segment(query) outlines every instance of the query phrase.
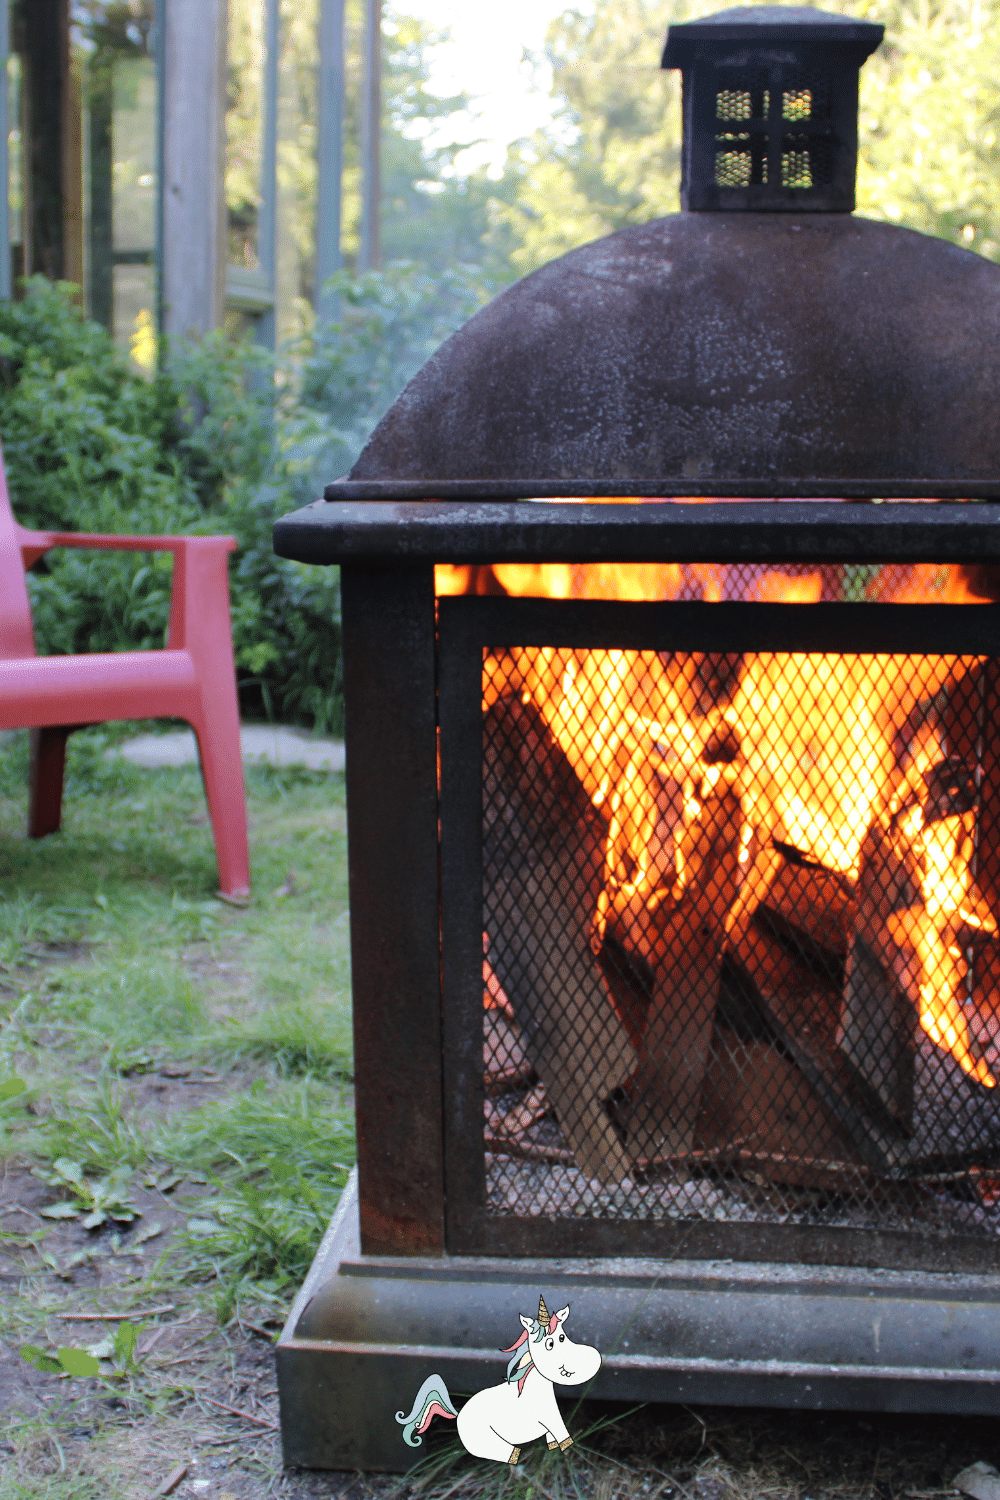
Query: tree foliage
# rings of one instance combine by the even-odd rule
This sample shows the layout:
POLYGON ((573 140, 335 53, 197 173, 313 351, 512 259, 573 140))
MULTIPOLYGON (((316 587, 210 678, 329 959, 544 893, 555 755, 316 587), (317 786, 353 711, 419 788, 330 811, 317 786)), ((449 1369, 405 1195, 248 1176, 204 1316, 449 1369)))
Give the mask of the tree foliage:
MULTIPOLYGON (((549 28, 545 49, 560 106, 555 126, 512 149, 508 167, 506 200, 495 207, 494 221, 509 238, 511 263, 521 273, 598 236, 679 208, 680 75, 660 71, 659 62, 667 26, 721 8, 716 0, 597 0, 591 9, 567 9, 549 28)), ((949 238, 997 259, 1000 251, 1000 0, 824 0, 824 8, 884 23, 886 43, 862 68, 858 212, 949 238)))

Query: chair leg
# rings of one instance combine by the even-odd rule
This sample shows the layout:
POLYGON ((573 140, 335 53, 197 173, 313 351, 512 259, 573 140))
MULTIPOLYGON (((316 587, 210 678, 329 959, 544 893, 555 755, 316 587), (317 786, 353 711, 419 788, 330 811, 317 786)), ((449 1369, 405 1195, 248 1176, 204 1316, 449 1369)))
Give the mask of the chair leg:
POLYGON ((224 896, 240 899, 249 895, 250 887, 246 805, 238 718, 224 714, 194 725, 199 747, 202 775, 216 850, 220 890, 224 896))
POLYGON ((42 838, 60 829, 66 746, 68 738, 76 726, 47 726, 31 729, 28 836, 32 838, 42 838))

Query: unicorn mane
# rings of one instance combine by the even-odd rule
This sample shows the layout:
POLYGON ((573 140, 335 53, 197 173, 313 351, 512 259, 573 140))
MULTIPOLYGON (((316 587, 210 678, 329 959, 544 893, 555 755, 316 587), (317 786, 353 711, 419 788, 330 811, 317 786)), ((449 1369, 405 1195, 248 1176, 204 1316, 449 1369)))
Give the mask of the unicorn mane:
POLYGON ((558 1326, 558 1319, 553 1314, 547 1324, 542 1324, 537 1318, 533 1319, 531 1329, 522 1329, 520 1336, 513 1345, 501 1350, 512 1355, 507 1367, 506 1380, 509 1384, 517 1380, 519 1397, 529 1373, 534 1366, 534 1359, 530 1344, 540 1342, 544 1338, 555 1331, 558 1326))

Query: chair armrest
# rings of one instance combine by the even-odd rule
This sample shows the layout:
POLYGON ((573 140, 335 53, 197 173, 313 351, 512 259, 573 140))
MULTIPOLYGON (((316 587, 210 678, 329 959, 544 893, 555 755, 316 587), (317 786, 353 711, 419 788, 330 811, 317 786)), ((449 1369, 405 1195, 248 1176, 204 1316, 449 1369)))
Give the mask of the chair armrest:
POLYGON ((18 532, 24 567, 28 569, 51 548, 64 546, 83 549, 129 551, 172 551, 175 555, 190 551, 192 543, 224 544, 224 551, 234 551, 238 545, 235 538, 226 536, 142 536, 30 531, 19 527, 18 532))
POLYGON ((222 535, 134 536, 79 533, 37 532, 17 527, 24 568, 28 568, 51 548, 62 546, 116 551, 172 551, 174 560, 167 642, 168 649, 200 649, 198 643, 211 638, 228 643, 228 659, 231 671, 232 653, 228 585, 227 554, 236 550, 238 543, 234 537, 222 535))

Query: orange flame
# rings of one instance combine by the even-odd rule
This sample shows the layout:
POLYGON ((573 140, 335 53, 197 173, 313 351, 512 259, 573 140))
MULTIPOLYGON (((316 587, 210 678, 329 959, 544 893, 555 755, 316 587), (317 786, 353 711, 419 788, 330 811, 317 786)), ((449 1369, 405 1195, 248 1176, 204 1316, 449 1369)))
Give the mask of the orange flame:
MULTIPOLYGON (((645 907, 661 893, 678 895, 686 886, 685 839, 720 768, 702 760, 709 738, 724 730, 739 740, 740 754, 726 774, 743 807, 740 867, 749 865, 748 848, 777 840, 856 881, 865 833, 907 783, 912 791, 923 772, 945 754, 935 733, 919 733, 908 764, 897 765, 897 737, 913 716, 918 720, 956 671, 955 657, 765 653, 745 655, 729 701, 705 705, 696 692, 697 659, 626 650, 562 650, 542 647, 513 650, 485 661, 485 705, 514 689, 532 698, 596 806, 605 807, 611 822, 601 920, 613 900, 617 910, 645 907)), ((972 882, 974 812, 923 825, 918 806, 912 837, 922 861, 921 907, 891 916, 888 926, 913 957, 920 1024, 934 1043, 952 1053, 966 1073, 989 1088, 997 1081, 972 1052, 961 997, 968 969, 956 933, 963 924, 996 933, 998 925, 972 882)), ((823 597, 823 573, 796 575, 772 569, 740 589, 738 572, 717 564, 507 564, 492 565, 498 592, 533 597, 650 600, 696 595, 709 602, 735 596, 773 603, 811 604, 823 597)), ((896 602, 980 603, 958 569, 924 566, 883 570, 868 584, 867 597, 896 602)), ((438 593, 482 591, 470 568, 437 567, 438 593)))

